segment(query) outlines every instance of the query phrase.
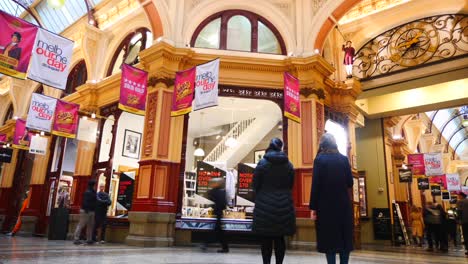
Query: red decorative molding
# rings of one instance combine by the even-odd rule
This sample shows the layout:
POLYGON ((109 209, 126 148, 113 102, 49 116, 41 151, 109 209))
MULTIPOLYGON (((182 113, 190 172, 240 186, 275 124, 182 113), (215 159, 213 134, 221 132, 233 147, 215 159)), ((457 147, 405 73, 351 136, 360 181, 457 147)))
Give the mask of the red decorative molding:
POLYGON ((148 100, 146 113, 145 120, 145 125, 143 145, 143 157, 146 158, 151 157, 153 151, 153 147, 154 135, 156 123, 157 96, 157 91, 152 93, 148 94, 148 100))
POLYGON ((313 136, 312 117, 313 113, 312 112, 312 101, 301 102, 301 117, 302 145, 302 159, 304 164, 309 165, 313 165, 313 136))
POLYGON ((170 135, 171 118, 172 94, 171 92, 164 91, 162 94, 162 101, 161 114, 159 120, 159 135, 157 153, 157 157, 161 159, 167 159, 169 155, 170 135))
POLYGON ((311 186, 304 186, 304 183, 308 181, 308 178, 312 178, 312 169, 295 169, 295 182, 293 192, 293 197, 296 210, 296 217, 301 218, 306 218, 310 216, 310 210, 308 204, 308 200, 306 196, 310 191, 306 192, 306 188, 311 188, 311 186), (306 201, 303 200, 306 199, 306 201))
POLYGON ((317 134, 317 138, 316 142, 317 146, 319 146, 319 142, 321 137, 324 133, 325 124, 324 117, 324 105, 321 103, 317 101, 316 104, 316 122, 317 134))

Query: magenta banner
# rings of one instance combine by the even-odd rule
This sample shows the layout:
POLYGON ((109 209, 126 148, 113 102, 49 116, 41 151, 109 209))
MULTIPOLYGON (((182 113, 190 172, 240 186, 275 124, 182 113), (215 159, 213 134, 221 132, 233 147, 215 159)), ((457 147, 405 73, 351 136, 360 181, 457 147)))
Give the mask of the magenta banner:
POLYGON ((301 123, 300 106, 300 99, 299 90, 300 86, 299 84, 299 80, 286 71, 284 74, 284 116, 296 122, 301 123))
POLYGON ((79 104, 70 103, 59 100, 57 100, 54 122, 52 132, 52 134, 64 137, 75 138, 77 133, 79 116, 79 104))
POLYGON ((0 73, 21 79, 25 79, 32 52, 38 28, 34 25, 23 20, 10 15, 4 12, 0 11, 0 73))
POLYGON ((438 176, 433 176, 429 177, 429 182, 432 184, 437 184, 441 186, 445 189, 447 189, 447 182, 446 175, 440 175, 438 176))
POLYGON ((176 73, 172 105, 171 116, 177 116, 186 114, 192 111, 192 102, 194 95, 194 90, 196 73, 196 69, 195 67, 188 70, 182 71, 176 73))
POLYGON ((21 119, 17 119, 16 122, 15 131, 13 141, 13 147, 15 148, 27 150, 29 149, 30 140, 34 134, 30 132, 29 131, 26 127, 26 121, 21 119))
POLYGON ((5 134, 0 134, 0 143, 6 143, 7 141, 7 135, 5 134))
POLYGON ((136 68, 126 64, 122 64, 122 69, 121 86, 120 93, 119 108, 125 111, 136 114, 143 115, 145 114, 146 101, 147 93, 147 81, 148 73, 145 71, 136 68))
POLYGON ((408 158, 408 164, 412 165, 413 176, 414 175, 416 176, 425 175, 425 169, 424 158, 424 154, 410 154, 406 157, 408 158))

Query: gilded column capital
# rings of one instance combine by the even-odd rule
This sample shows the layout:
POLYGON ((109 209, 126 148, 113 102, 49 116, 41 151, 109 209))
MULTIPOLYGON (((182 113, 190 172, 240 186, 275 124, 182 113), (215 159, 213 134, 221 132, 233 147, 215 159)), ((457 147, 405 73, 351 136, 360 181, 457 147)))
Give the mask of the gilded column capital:
POLYGON ((396 167, 401 167, 405 160, 407 155, 411 153, 411 152, 408 147, 408 143, 406 139, 400 138, 402 139, 391 139, 392 145, 392 155, 394 159, 396 167))
POLYGON ((356 122, 359 112, 355 102, 358 96, 362 93, 361 84, 358 80, 352 79, 345 82, 337 82, 332 86, 327 86, 327 91, 331 97, 330 100, 331 108, 336 111, 341 112, 347 115, 352 122, 356 122))

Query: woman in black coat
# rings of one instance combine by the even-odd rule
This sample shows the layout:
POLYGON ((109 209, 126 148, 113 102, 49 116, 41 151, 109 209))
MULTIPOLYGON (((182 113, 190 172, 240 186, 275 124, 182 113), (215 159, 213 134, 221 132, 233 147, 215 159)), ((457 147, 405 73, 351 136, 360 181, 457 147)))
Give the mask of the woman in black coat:
POLYGON ((350 252, 353 250, 353 215, 352 202, 350 196, 350 189, 353 185, 353 179, 349 162, 347 157, 338 152, 335 138, 331 134, 327 133, 322 136, 320 143, 320 150, 314 162, 312 187, 310 205, 312 219, 316 221, 317 247, 318 251, 326 254, 328 264, 336 264, 336 254, 339 253, 341 264, 348 264, 350 252))
POLYGON ((292 196, 292 190, 294 182, 294 169, 287 156, 282 150, 283 144, 281 140, 277 138, 273 138, 263 158, 258 164, 254 172, 253 187, 256 195, 255 202, 253 225, 253 230, 262 240, 261 248, 263 261, 264 264, 270 264, 274 243, 276 263, 281 264, 284 258, 286 245, 285 244, 284 236, 292 236, 295 232, 296 224, 295 211, 292 196))

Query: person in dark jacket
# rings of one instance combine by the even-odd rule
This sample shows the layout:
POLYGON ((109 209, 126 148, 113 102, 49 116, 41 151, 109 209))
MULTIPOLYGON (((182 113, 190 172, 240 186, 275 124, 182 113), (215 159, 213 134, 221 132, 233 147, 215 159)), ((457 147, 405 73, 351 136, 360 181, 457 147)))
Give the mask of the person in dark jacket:
POLYGON ((74 236, 74 244, 81 244, 80 236, 82 229, 86 226, 87 230, 86 235, 87 233, 86 239, 87 237, 86 244, 94 244, 93 238, 93 234, 95 215, 96 203, 97 199, 96 196, 96 192, 94 188, 96 181, 92 179, 88 181, 88 187, 83 196, 83 201, 82 206, 80 210, 80 219, 75 231, 74 236))
POLYGON ((105 232, 107 215, 108 207, 112 204, 111 200, 109 196, 110 195, 105 192, 105 186, 106 185, 102 184, 99 186, 99 191, 96 196, 97 200, 95 214, 95 221, 94 236, 96 237, 95 241, 100 241, 101 244, 106 242, 105 241, 105 232))
POLYGON ((424 221, 426 226, 426 230, 428 243, 428 251, 434 251, 434 243, 436 249, 446 252, 448 251, 448 242, 447 234, 444 227, 445 223, 446 214, 441 205, 435 204, 429 201, 424 209, 423 214, 424 221))
POLYGON ((225 238, 221 220, 223 216, 223 212, 227 205, 226 192, 223 187, 224 183, 222 178, 213 178, 210 182, 211 189, 208 194, 209 199, 214 202, 214 212, 216 216, 215 232, 217 240, 221 243, 222 249, 218 250, 218 253, 225 253, 229 252, 228 244, 225 238))
POLYGON ((353 217, 352 202, 350 196, 350 191, 353 185, 353 178, 348 158, 338 152, 336 141, 333 135, 329 133, 325 133, 320 140, 319 152, 314 162, 312 187, 310 200, 311 218, 316 221, 316 230, 317 250, 322 253, 326 253, 327 263, 332 264, 336 263, 336 254, 340 254, 340 264, 346 264, 349 262, 349 257, 350 253, 353 249, 353 217))
POLYGON ((295 211, 292 196, 292 190, 294 182, 294 169, 287 156, 282 150, 283 142, 277 138, 273 138, 270 143, 263 158, 260 161, 254 171, 253 186, 255 193, 255 205, 252 231, 261 238, 261 251, 264 264, 270 264, 274 244, 276 263, 282 264, 285 254, 285 236, 292 236, 296 230, 296 222, 295 211))
POLYGON ((461 192, 460 194, 461 200, 457 202, 457 207, 459 214, 459 219, 462 226, 462 231, 464 239, 465 250, 466 250, 465 254, 468 258, 468 201, 467 197, 465 193, 461 192))

